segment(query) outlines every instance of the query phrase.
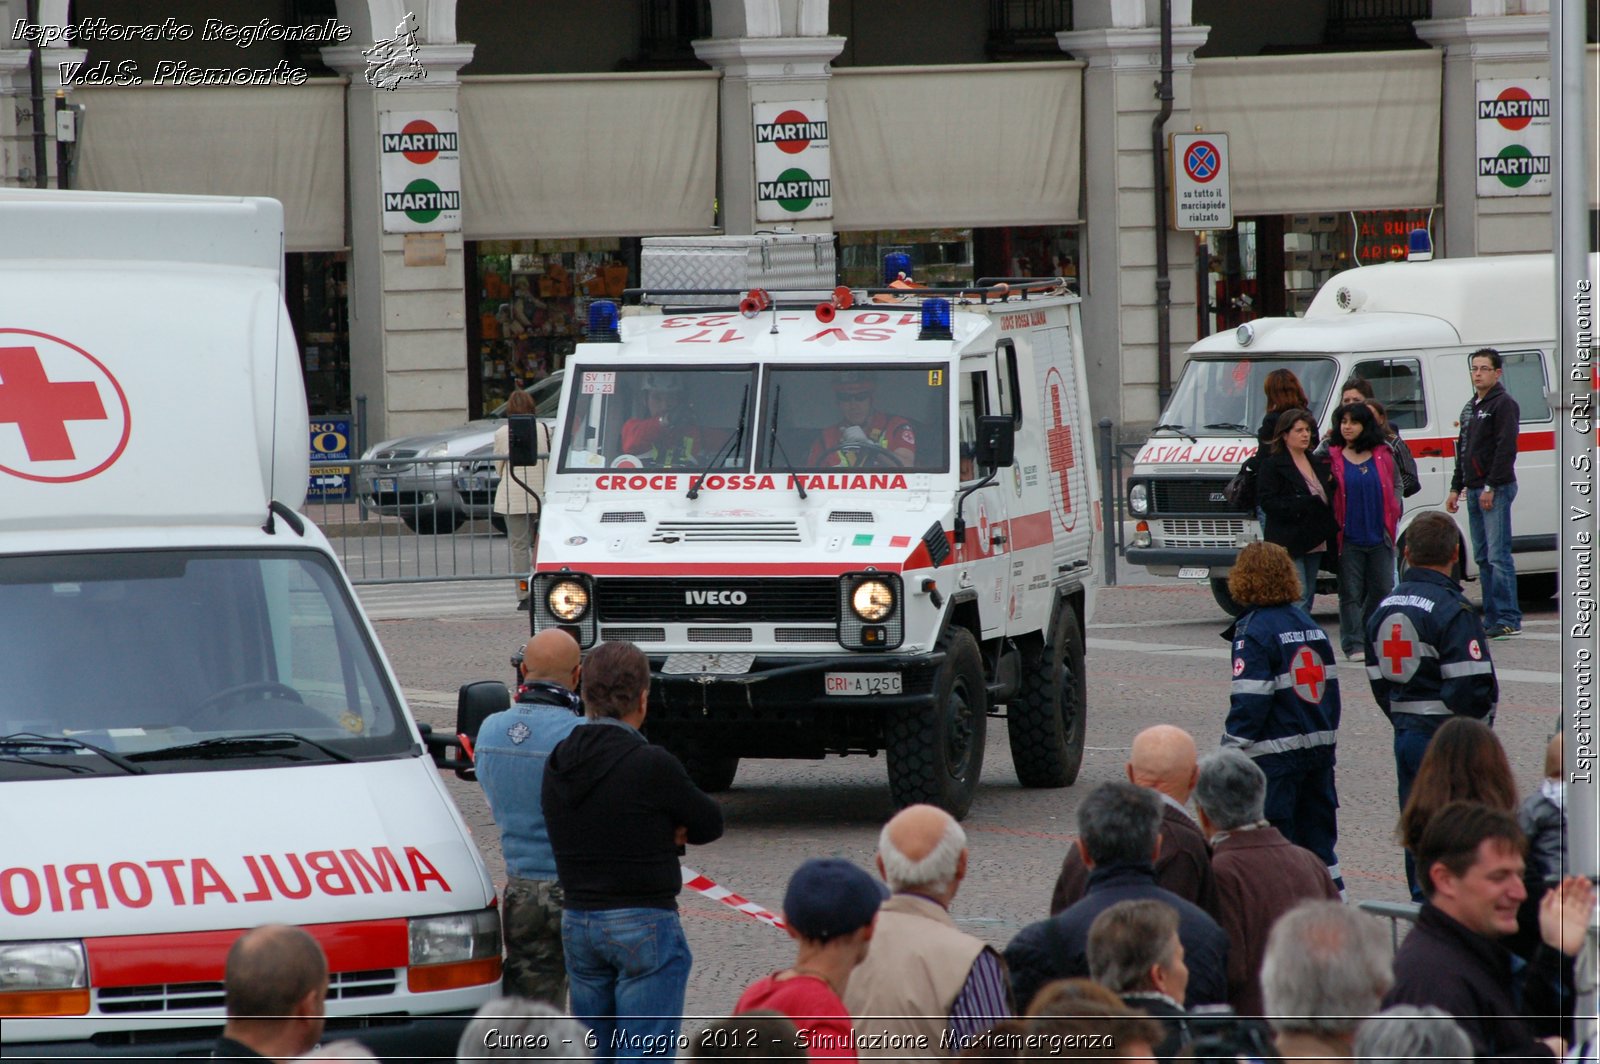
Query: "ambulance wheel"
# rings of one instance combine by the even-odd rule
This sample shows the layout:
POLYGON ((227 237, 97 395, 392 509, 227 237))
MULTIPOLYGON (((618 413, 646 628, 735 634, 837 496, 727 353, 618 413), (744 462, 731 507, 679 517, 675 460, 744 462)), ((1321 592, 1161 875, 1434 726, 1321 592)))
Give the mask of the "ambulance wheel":
POLYGON ((893 708, 887 713, 886 758, 891 796, 897 808, 921 802, 938 806, 960 820, 969 811, 981 774, 987 727, 987 689, 978 644, 969 630, 956 628, 947 636, 943 648, 947 654, 935 678, 933 709, 893 708))
POLYGON ((1234 600, 1228 587, 1228 582, 1226 578, 1214 578, 1209 581, 1212 594, 1218 606, 1231 617, 1238 617, 1244 612, 1243 608, 1234 600))
POLYGON ((434 510, 419 510, 402 513, 401 518, 404 524, 412 531, 422 535, 447 534, 454 532, 461 523, 461 516, 454 511, 434 510))
POLYGON ((1051 788, 1068 786, 1076 782, 1083 758, 1086 738, 1087 691, 1084 644, 1075 611, 1063 606, 1046 652, 1037 669, 1027 670, 1019 695, 1010 705, 1007 715, 1010 747, 1019 782, 1026 787, 1051 788))

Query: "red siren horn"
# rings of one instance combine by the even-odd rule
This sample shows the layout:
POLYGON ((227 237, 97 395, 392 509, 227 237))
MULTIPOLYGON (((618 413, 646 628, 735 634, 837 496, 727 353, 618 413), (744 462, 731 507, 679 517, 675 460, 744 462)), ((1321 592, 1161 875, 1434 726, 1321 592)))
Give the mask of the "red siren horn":
POLYGON ((741 314, 748 318, 754 318, 771 304, 767 291, 759 288, 750 290, 746 297, 740 302, 739 307, 741 314))
POLYGON ((853 304, 853 296, 849 287, 841 285, 835 288, 833 294, 833 303, 838 310, 847 310, 851 308, 853 304))
POLYGON ((824 324, 831 323, 834 319, 836 315, 836 305, 832 302, 823 302, 816 305, 815 314, 818 320, 824 324))

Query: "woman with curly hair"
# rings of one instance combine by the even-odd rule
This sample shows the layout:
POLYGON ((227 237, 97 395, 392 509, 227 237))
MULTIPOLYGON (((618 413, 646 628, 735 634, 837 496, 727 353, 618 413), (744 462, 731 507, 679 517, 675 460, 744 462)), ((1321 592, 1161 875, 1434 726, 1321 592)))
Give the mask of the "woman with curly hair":
POLYGON ((1326 550, 1334 549, 1338 530, 1333 507, 1337 487, 1328 457, 1311 452, 1317 437, 1316 421, 1306 409, 1296 408, 1284 412, 1278 420, 1269 454, 1261 461, 1257 477, 1257 499, 1266 517, 1262 539, 1283 546, 1298 566, 1302 588, 1302 607, 1309 613, 1314 598, 1316 577, 1326 550))
POLYGON ((1430 818, 1448 803, 1461 800, 1480 802, 1515 815, 1519 804, 1514 775, 1502 744, 1489 726, 1471 717, 1453 716, 1432 734, 1397 824, 1396 835, 1405 849, 1406 874, 1414 900, 1422 900, 1420 885, 1416 881, 1413 855, 1430 818))
POLYGON ((1255 761, 1267 777, 1265 817, 1291 842, 1312 851, 1326 863, 1336 886, 1343 890, 1336 852, 1338 801, 1334 773, 1341 704, 1332 645, 1325 631, 1298 604, 1302 591, 1296 565, 1284 548, 1274 543, 1252 543, 1241 550, 1228 580, 1230 595, 1246 610, 1224 634, 1232 644, 1230 704, 1221 745, 1236 747, 1255 761))
POLYGON ((1366 619, 1395 586, 1395 538, 1401 510, 1396 465, 1371 409, 1363 402, 1353 402, 1341 407, 1328 437, 1330 462, 1336 489, 1333 500, 1334 517, 1339 530, 1336 538, 1338 554, 1340 646, 1348 660, 1363 660, 1366 619))

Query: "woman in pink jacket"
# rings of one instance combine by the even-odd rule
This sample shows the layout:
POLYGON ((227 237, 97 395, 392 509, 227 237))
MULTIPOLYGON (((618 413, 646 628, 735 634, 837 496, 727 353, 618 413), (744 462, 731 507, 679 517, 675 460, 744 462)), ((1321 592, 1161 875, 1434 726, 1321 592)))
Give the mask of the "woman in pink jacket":
POLYGON ((1328 451, 1337 488, 1333 501, 1334 515, 1338 525, 1340 640, 1346 658, 1364 661, 1365 620, 1394 587, 1395 539, 1400 510, 1395 461, 1372 412, 1363 402, 1354 402, 1340 407, 1328 440, 1328 451))

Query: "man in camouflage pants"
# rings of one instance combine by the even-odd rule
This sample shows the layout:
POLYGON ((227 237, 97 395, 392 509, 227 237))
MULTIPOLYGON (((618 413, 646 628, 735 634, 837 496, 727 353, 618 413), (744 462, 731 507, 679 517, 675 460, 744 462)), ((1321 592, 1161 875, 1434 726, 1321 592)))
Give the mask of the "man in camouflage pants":
POLYGON ((561 928, 563 898, 539 797, 546 758, 555 745, 585 722, 577 690, 581 669, 580 648, 570 635, 556 629, 545 629, 526 643, 520 668, 522 679, 515 705, 484 720, 476 739, 475 766, 500 834, 508 876, 500 904, 506 953, 503 986, 506 993, 566 1007, 567 983, 561 928))

